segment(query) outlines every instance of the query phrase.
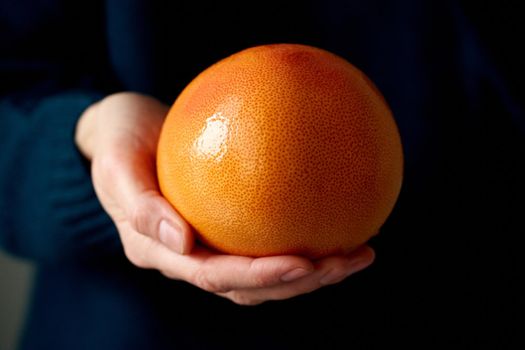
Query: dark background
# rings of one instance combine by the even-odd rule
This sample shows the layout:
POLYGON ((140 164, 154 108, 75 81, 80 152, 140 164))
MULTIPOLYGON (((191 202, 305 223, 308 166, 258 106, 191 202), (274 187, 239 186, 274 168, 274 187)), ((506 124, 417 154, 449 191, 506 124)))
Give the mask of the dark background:
MULTIPOLYGON (((327 348, 340 346, 342 337, 350 345, 409 344, 424 347, 437 344, 515 348, 524 347, 524 248, 522 218, 525 213, 525 92, 523 3, 516 1, 480 2, 453 1, 329 1, 319 2, 172 2, 133 8, 133 0, 124 12, 117 1, 109 1, 104 11, 119 13, 120 23, 94 25, 102 2, 64 2, 53 15, 42 15, 51 10, 45 1, 33 3, 33 10, 28 12, 28 2, 2 2, 0 24, 8 29, 17 28, 15 36, 3 37, 0 43, 3 52, 1 92, 24 96, 28 90, 49 93, 71 86, 90 86, 107 93, 125 88, 152 94, 170 103, 194 76, 213 62, 245 47, 272 42, 299 42, 323 47, 347 58, 373 79, 390 104, 400 129, 406 157, 405 178, 400 200, 381 233, 370 242, 377 252, 377 261, 367 270, 338 285, 282 303, 268 303, 256 309, 231 308, 227 302, 215 304, 205 294, 196 297, 235 319, 273 320, 283 330, 295 322, 295 316, 311 317, 311 322, 296 341, 305 345, 312 345, 307 332, 315 332, 317 323, 331 326, 319 328, 327 348), (136 32, 123 32, 134 12, 163 19, 145 27, 136 22, 136 32), (32 32, 43 27, 50 41, 42 41, 32 32), (69 40, 64 25, 77 34, 69 40), (186 13, 173 22, 173 13, 186 13), (81 65, 85 75, 74 74, 81 65), (331 321, 331 317, 342 317, 342 322, 331 321), (54 19, 44 26, 38 21, 54 19), (12 15, 23 10, 26 16, 12 15), (122 39, 132 35, 133 42, 122 39)), ((151 289, 168 284, 149 275, 140 277, 150 282, 151 289)), ((110 276, 111 271, 92 268, 85 275, 110 276)), ((230 331, 244 333, 235 339, 248 341, 250 333, 241 326, 230 331)), ((193 288, 181 286, 190 295, 199 294, 193 288)), ((189 317, 188 321, 198 323, 200 319, 189 317)))

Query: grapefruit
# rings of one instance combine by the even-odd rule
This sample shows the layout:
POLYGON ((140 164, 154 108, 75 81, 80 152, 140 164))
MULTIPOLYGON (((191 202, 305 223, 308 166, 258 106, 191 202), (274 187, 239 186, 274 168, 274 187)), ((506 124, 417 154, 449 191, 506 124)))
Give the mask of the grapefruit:
POLYGON ((363 73, 347 61, 322 49, 297 44, 276 44, 245 49, 211 66, 195 78, 176 99, 163 125, 158 146, 157 165, 159 184, 163 195, 193 227, 202 243, 221 252, 255 257, 288 254, 317 258, 333 254, 347 253, 364 243, 380 229, 395 205, 402 182, 403 155, 399 133, 391 112, 381 93, 363 73))

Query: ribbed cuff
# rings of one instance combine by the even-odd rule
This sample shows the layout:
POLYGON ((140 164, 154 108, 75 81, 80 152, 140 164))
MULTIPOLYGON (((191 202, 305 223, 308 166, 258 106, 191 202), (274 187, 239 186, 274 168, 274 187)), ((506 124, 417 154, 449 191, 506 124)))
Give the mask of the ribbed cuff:
POLYGON ((49 221, 55 224, 55 246, 53 250, 56 257, 81 258, 120 253, 122 249, 118 235, 113 223, 102 207, 94 192, 89 165, 77 148, 74 141, 75 130, 77 122, 80 116, 87 107, 103 97, 96 93, 79 91, 61 94, 47 99, 45 105, 41 107, 40 124, 42 128, 43 141, 42 146, 46 153, 42 158, 46 161, 49 168, 45 173, 50 177, 47 179, 48 187, 45 209, 49 210, 49 215, 54 217, 49 221))

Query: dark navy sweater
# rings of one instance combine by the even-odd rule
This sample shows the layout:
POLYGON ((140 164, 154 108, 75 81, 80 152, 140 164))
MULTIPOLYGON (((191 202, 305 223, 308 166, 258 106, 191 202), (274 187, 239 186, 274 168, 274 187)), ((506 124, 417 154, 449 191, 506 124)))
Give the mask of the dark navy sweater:
POLYGON ((327 349, 403 345, 469 344, 523 345, 523 225, 525 181, 524 55, 517 49, 523 42, 522 9, 503 1, 498 7, 450 1, 382 0, 267 1, 256 2, 109 0, 103 1, 19 0, 0 3, 0 244, 6 251, 34 262, 38 271, 21 345, 21 349, 151 349, 310 348, 327 349), (317 45, 345 57, 373 79, 390 104, 401 133, 406 163, 403 190, 395 209, 379 235, 370 242, 377 252, 375 265, 339 284, 283 302, 271 302, 255 307, 241 307, 182 282, 168 280, 155 271, 139 270, 126 261, 115 228, 94 194, 88 164, 75 148, 73 137, 76 121, 86 106, 114 91, 131 90, 150 94, 169 104, 193 77, 219 59, 252 45, 289 42, 317 45))

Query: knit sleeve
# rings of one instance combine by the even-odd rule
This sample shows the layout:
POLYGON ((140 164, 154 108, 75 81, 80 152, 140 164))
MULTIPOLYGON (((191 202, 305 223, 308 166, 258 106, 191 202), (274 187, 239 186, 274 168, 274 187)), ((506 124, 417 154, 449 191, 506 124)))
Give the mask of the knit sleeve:
POLYGON ((3 97, 0 103, 0 246, 12 254, 39 261, 54 261, 69 258, 97 257, 107 254, 120 254, 122 250, 117 232, 112 222, 101 206, 95 194, 91 180, 89 166, 76 147, 74 141, 74 131, 77 120, 86 107, 101 97, 97 93, 82 91, 69 91, 49 96, 31 99, 20 99, 13 97, 3 97))

